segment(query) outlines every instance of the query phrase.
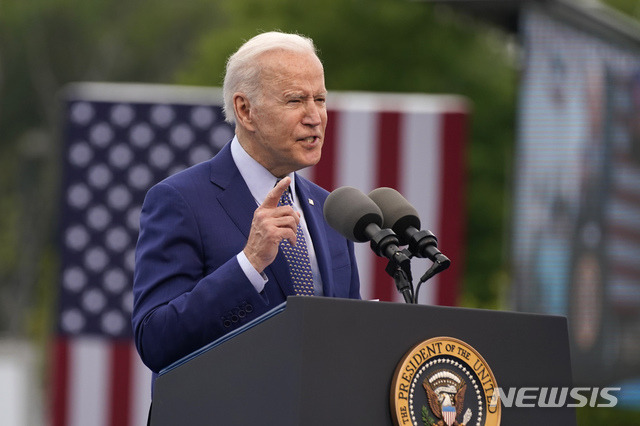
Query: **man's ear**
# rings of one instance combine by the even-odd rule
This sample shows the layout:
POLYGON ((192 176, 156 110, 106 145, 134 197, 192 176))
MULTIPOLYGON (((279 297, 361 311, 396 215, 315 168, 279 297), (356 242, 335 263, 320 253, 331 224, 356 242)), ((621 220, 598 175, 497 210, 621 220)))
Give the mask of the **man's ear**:
POLYGON ((250 131, 254 130, 253 124, 251 116, 251 106, 250 102, 248 98, 244 93, 239 92, 234 94, 233 101, 234 110, 236 118, 236 122, 246 129, 250 131))

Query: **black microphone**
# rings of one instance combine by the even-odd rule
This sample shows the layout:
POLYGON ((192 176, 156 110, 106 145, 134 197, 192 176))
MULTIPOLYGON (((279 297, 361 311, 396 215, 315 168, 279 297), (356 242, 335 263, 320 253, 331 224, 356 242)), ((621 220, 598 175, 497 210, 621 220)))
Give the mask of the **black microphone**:
POLYGON ((329 225, 349 240, 357 242, 371 242, 371 247, 376 254, 390 259, 400 255, 404 255, 398 247, 399 243, 398 237, 391 229, 382 229, 383 217, 381 210, 372 200, 359 190, 353 187, 345 186, 337 189, 330 193, 325 202, 323 210, 324 216, 329 225))
POLYGON ((366 195, 356 188, 350 187, 341 187, 330 193, 325 202, 323 212, 326 220, 331 227, 350 240, 358 242, 370 241, 370 246, 376 255, 388 258, 389 262, 385 271, 394 278, 398 290, 402 295, 407 303, 413 303, 413 291, 410 272, 410 258, 408 254, 398 248, 399 243, 398 236, 390 229, 382 229, 383 217, 380 208, 366 195))
POLYGON ((376 189, 369 193, 369 196, 382 212, 384 218, 383 227, 390 228, 395 232, 399 239, 400 245, 408 245, 411 253, 415 256, 429 259, 440 266, 442 271, 450 265, 451 261, 437 249, 437 239, 431 231, 423 230, 419 230, 421 225, 418 212, 399 192, 391 188, 383 187, 376 189))

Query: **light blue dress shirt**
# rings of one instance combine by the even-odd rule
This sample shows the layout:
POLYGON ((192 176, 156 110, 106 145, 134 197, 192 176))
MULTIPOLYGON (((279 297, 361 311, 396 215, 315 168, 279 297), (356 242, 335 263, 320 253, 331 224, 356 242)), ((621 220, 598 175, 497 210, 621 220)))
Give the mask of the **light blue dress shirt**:
MULTIPOLYGON (((232 157, 242 177, 246 183, 257 204, 261 205, 269 192, 275 185, 278 179, 246 152, 239 142, 236 135, 231 143, 231 151, 232 157)), ((312 270, 313 274, 314 288, 314 294, 321 297, 323 293, 322 281, 314 248, 307 226, 302 209, 300 209, 300 202, 295 190, 295 172, 288 175, 291 179, 291 192, 293 196, 293 209, 300 214, 300 222, 305 238, 312 270)), ((238 261, 242 269, 247 277, 258 292, 262 292, 268 281, 265 275, 258 272, 249 261, 242 250, 237 256, 238 261)))

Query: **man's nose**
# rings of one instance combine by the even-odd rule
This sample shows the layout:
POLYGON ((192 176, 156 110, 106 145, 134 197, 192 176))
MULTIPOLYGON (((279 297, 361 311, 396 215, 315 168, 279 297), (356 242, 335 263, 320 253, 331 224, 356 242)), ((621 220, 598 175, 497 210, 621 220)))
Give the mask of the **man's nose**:
POLYGON ((321 109, 322 107, 316 104, 315 100, 310 100, 312 101, 307 102, 305 109, 305 115, 303 119, 303 124, 314 126, 319 126, 322 122, 321 109))

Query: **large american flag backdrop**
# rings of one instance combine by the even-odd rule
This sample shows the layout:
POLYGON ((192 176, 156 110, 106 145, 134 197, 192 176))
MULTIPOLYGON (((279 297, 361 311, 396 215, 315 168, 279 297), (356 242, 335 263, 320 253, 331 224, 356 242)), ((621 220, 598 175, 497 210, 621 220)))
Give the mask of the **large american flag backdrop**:
MULTIPOLYGON (((133 346, 130 319, 132 304, 132 277, 140 211, 146 191, 155 183, 180 170, 210 158, 232 137, 234 129, 223 120, 219 89, 116 84, 87 83, 70 86, 64 96, 65 124, 64 173, 61 197, 61 223, 59 237, 61 260, 57 332, 52 347, 50 375, 50 424, 54 426, 144 426, 150 402, 150 372, 141 362, 133 346)), ((456 96, 404 95, 341 92, 329 94, 329 120, 322 160, 317 166, 301 172, 329 191, 348 184, 366 192, 383 185, 398 189, 420 212, 423 227, 437 234, 440 250, 452 259, 452 266, 421 289, 421 303, 456 305, 463 264, 464 204, 464 149, 468 117, 466 100, 456 96)), ((384 273, 385 261, 374 256, 366 243, 356 245, 363 298, 400 302, 392 280, 384 273)), ((421 277, 431 263, 417 258, 412 263, 414 279, 421 277)))

